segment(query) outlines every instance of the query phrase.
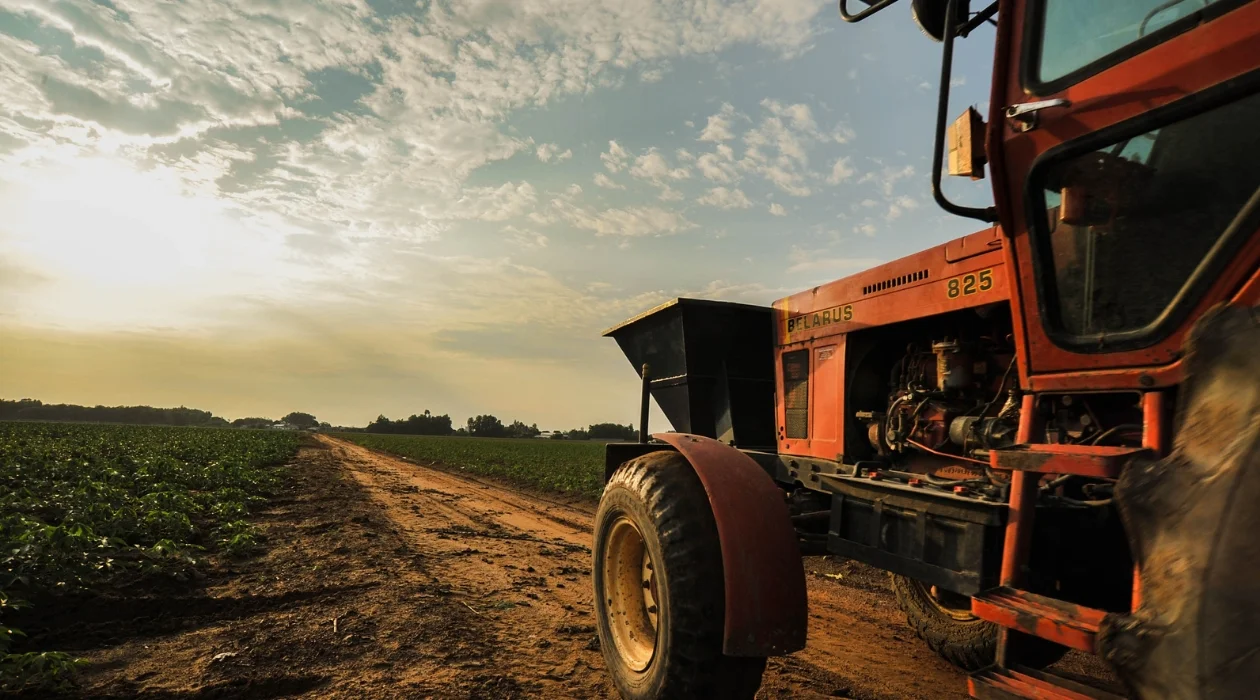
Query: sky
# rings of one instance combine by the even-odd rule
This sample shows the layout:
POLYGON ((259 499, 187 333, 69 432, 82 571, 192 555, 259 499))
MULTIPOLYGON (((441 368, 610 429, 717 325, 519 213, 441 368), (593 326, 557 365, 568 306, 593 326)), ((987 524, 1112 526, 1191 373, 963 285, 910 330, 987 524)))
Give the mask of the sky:
MULTIPOLYGON (((810 0, 237 0, 166 2, 150 0, 0 0, 0 313, 0 397, 84 404, 190 405, 230 418, 307 411, 332 424, 354 425, 431 410, 456 419, 485 412, 553 429, 638 420, 636 372, 601 330, 669 299, 684 296, 762 304, 974 231, 978 223, 945 215, 932 203, 929 181, 941 49, 915 28, 906 2, 855 26, 842 23, 833 3, 810 0)), ((973 104, 987 114, 993 31, 987 26, 960 43, 951 85, 951 117, 973 104)), ((952 197, 972 205, 989 201, 985 182, 946 182, 952 197)))

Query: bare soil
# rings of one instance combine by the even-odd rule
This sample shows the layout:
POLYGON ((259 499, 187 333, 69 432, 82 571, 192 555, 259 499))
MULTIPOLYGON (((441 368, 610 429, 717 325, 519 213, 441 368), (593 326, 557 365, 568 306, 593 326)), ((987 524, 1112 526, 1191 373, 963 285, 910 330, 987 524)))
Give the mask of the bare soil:
MULTIPOLYGON (((266 553, 246 561, 218 562, 195 582, 155 582, 65 599, 36 618, 21 621, 39 647, 67 650, 86 660, 77 688, 58 697, 179 699, 228 698, 615 698, 605 674, 593 624, 589 548, 594 504, 535 494, 381 454, 322 435, 298 453, 287 487, 256 519, 266 537, 266 553)), ((811 609, 808 648, 769 664, 760 698, 850 698, 877 700, 965 699, 965 676, 931 652, 907 626, 882 573, 859 564, 823 557, 806 559, 811 609)))

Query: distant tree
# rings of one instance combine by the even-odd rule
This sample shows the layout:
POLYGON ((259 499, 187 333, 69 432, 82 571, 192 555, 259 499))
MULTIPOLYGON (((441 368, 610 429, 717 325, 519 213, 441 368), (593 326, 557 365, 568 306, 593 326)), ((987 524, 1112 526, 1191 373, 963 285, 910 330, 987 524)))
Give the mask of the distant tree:
POLYGON ((530 438, 535 437, 541 433, 536 424, 531 425, 527 425, 520 421, 516 420, 506 428, 506 436, 516 438, 530 438))
POLYGON ((588 440, 590 437, 587 431, 580 429, 576 429, 568 431, 566 434, 569 440, 588 440))
POLYGON ((315 416, 307 413, 299 412, 292 412, 281 419, 284 422, 302 429, 318 427, 319 423, 315 416))
POLYGON ((633 440, 638 436, 632 424, 623 426, 615 423, 600 423, 591 425, 586 429, 590 439, 633 440))
POLYGON ((365 431, 372 433, 411 434, 422 435, 449 435, 453 433, 452 420, 449 415, 433 415, 427 410, 421 415, 413 415, 408 418, 392 421, 383 415, 379 416, 375 421, 368 425, 365 431))
POLYGON ((268 418, 251 417, 247 418, 240 418, 232 421, 231 426, 235 428, 254 429, 265 428, 271 426, 275 421, 268 418))
POLYGON ((467 422, 467 431, 470 435, 478 437, 502 437, 506 436, 507 432, 506 428, 498 418, 489 414, 470 417, 467 422))
POLYGON ((461 427, 456 430, 454 434, 458 436, 467 436, 468 432, 466 428, 461 427))

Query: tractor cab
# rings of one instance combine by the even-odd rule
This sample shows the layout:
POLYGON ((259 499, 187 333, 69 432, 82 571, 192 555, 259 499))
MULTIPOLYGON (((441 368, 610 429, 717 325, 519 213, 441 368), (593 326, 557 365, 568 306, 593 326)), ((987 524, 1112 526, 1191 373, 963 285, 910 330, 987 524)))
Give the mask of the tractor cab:
MULTIPOLYGON (((1243 0, 1050 0, 992 3, 980 9, 967 0, 912 0, 912 16, 927 35, 944 44, 932 189, 937 202, 950 213, 998 223, 1010 242, 1008 256, 1014 271, 1021 376, 1029 390, 1172 388, 1179 380, 1178 358, 1192 321, 1218 302, 1258 295, 1248 284, 1260 257, 1260 158, 1260 50, 1260 4, 1243 0), (970 109, 950 125, 946 123, 954 44, 986 22, 996 24, 996 49, 988 123, 970 109), (942 192, 940 180, 942 172, 992 180, 993 207, 959 207, 942 192)), ((882 0, 853 15, 842 0, 841 14, 847 21, 860 21, 896 3, 882 0)))

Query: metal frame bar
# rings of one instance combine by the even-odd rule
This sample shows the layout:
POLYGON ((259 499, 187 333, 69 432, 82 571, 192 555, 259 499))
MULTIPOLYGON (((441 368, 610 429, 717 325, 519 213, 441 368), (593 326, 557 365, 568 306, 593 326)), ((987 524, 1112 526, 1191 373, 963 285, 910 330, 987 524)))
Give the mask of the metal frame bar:
POLYGON ((899 0, 882 0, 861 11, 856 14, 849 13, 847 9, 847 0, 839 0, 839 11, 843 20, 850 23, 854 23, 859 22, 897 2, 899 0))
POLYGON ((944 194, 941 186, 950 92, 949 83, 952 76, 952 63, 954 39, 958 32, 956 14, 959 0, 948 0, 944 22, 943 49, 932 172, 932 191, 934 199, 941 208, 952 214, 991 223, 998 221, 997 209, 991 206, 982 208, 961 206, 949 200, 944 194))

